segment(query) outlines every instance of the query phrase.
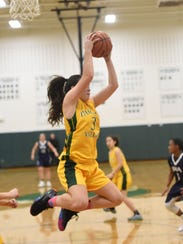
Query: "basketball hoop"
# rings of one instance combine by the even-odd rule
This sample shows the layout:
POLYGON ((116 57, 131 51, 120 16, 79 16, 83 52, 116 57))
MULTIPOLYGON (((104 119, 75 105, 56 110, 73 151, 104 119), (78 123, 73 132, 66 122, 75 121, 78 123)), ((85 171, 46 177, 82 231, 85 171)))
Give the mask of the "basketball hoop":
POLYGON ((16 19, 31 21, 36 17, 40 15, 40 11, 39 0, 10 0, 10 9, 9 11, 11 18, 16 19))

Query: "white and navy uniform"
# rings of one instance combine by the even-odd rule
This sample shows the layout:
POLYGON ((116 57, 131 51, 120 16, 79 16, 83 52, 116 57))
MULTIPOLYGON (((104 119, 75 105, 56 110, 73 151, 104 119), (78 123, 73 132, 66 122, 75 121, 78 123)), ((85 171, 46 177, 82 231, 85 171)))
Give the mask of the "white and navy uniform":
POLYGON ((37 166, 42 167, 49 167, 50 165, 50 157, 48 143, 47 141, 41 142, 40 140, 38 143, 38 157, 37 166))
POLYGON ((181 197, 181 188, 183 188, 183 153, 181 153, 181 155, 177 158, 175 158, 174 154, 171 155, 168 160, 169 165, 172 170, 173 171, 176 182, 171 188, 168 194, 165 203, 166 201, 166 203, 170 201, 174 198, 181 197))

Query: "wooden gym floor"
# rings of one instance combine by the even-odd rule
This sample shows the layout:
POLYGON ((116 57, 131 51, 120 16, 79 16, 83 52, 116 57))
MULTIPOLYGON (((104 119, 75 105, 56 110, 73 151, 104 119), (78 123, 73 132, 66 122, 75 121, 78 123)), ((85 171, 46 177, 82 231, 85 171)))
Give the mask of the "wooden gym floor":
MULTIPOLYGON (((71 244, 129 244, 133 243, 138 244, 176 244, 183 243, 183 233, 178 233, 177 229, 183 222, 177 217, 166 210, 164 206, 164 199, 159 195, 163 189, 167 179, 168 167, 165 161, 151 162, 131 162, 130 165, 133 175, 134 184, 132 188, 134 189, 138 187, 151 190, 151 192, 145 195, 140 195, 132 198, 133 201, 143 215, 144 219, 142 222, 130 223, 126 220, 131 214, 130 210, 123 204, 117 207, 117 214, 107 213, 101 209, 85 211, 79 214, 79 220, 71 220, 64 232, 59 232, 57 228, 57 220, 60 209, 50 209, 36 217, 32 217, 29 213, 30 202, 22 204, 20 201, 19 208, 15 209, 0 208, 0 244, 52 244, 56 243, 71 244)), ((0 191, 6 191, 13 187, 18 187, 21 195, 29 194, 37 192, 37 173, 36 168, 23 168, 19 169, 0 169, 1 187, 0 191)), ((55 166, 52 169, 52 180, 54 187, 60 190, 60 185, 57 178, 55 166)), ((105 172, 109 172, 108 164, 101 164, 101 168, 103 168, 105 172)), ((183 205, 180 201, 179 206, 183 205)))

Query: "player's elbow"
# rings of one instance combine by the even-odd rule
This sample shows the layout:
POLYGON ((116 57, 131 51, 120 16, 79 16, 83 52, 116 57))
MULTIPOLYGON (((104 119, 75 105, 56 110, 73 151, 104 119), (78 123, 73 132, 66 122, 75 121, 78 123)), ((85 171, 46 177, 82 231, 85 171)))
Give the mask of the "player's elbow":
POLYGON ((114 90, 117 90, 119 86, 118 82, 116 82, 113 87, 114 87, 114 90))
POLYGON ((110 89, 113 93, 114 92, 118 89, 119 86, 117 82, 115 82, 115 83, 110 85, 110 89))
POLYGON ((87 80, 89 84, 91 82, 94 76, 93 72, 91 71, 89 72, 88 72, 85 74, 83 74, 85 80, 87 80))
POLYGON ((85 68, 84 67, 82 77, 86 80, 92 81, 90 80, 92 80, 94 76, 94 72, 93 68, 87 68, 89 67, 85 68))

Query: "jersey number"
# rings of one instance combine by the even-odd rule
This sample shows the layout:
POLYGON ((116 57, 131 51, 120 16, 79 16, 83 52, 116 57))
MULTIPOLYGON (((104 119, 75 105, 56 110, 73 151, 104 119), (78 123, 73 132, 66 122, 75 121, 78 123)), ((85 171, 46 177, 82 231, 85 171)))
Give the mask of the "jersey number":
POLYGON ((181 179, 180 175, 177 171, 176 173, 177 179, 179 182, 181 179))
POLYGON ((95 130, 96 124, 96 117, 92 117, 92 125, 91 130, 95 130))

